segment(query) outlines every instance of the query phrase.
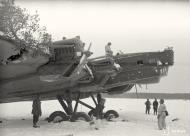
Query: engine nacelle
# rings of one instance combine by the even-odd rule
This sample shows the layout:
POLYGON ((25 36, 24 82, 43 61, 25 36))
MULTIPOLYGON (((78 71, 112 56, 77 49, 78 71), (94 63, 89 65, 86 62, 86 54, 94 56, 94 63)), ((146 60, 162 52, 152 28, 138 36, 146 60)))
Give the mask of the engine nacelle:
POLYGON ((62 63, 66 63, 70 61, 80 60, 81 56, 82 57, 84 49, 84 45, 81 40, 77 38, 73 38, 71 39, 67 39, 59 41, 54 42, 50 48, 50 52, 52 56, 51 59, 51 61, 54 61, 62 63))

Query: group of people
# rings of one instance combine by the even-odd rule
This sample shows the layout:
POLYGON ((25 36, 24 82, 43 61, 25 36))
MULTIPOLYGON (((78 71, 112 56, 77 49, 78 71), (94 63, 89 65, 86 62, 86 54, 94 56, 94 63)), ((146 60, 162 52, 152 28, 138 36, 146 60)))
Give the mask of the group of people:
MULTIPOLYGON (((157 115, 158 123, 158 128, 159 130, 166 129, 166 124, 165 119, 168 114, 166 107, 166 105, 164 103, 164 99, 160 99, 160 102, 158 103, 157 99, 156 98, 153 102, 153 105, 154 115, 157 115), (160 106, 159 104, 160 103, 160 106)), ((145 112, 146 114, 150 114, 151 104, 150 100, 148 98, 146 102, 145 101, 146 108, 145 112)))
MULTIPOLYGON (((150 114, 151 105, 152 105, 149 99, 147 99, 147 101, 145 103, 146 108, 145 112, 146 114, 150 114)), ((158 106, 158 102, 156 98, 153 102, 153 111, 154 115, 157 115, 158 106)))

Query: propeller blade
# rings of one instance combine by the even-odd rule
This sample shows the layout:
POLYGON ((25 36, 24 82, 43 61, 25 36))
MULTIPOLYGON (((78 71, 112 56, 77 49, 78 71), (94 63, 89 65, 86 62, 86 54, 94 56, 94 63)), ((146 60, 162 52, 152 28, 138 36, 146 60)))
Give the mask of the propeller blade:
POLYGON ((85 62, 86 58, 87 60, 88 55, 87 55, 90 51, 91 46, 91 42, 87 50, 88 51, 85 51, 84 50, 83 55, 81 59, 79 64, 83 64, 81 63, 85 62))
POLYGON ((72 74, 71 77, 75 77, 77 73, 78 76, 80 74, 82 70, 85 66, 87 62, 88 54, 91 52, 89 51, 91 47, 91 42, 90 44, 87 51, 84 51, 83 54, 82 58, 81 58, 79 63, 77 67, 72 74))

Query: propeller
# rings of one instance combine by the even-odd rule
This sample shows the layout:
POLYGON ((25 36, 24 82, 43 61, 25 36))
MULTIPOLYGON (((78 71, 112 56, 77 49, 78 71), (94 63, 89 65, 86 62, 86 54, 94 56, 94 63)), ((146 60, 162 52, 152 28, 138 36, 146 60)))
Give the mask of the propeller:
POLYGON ((91 42, 87 50, 88 51, 84 51, 83 54, 82 58, 81 58, 79 63, 77 67, 71 75, 71 79, 72 77, 76 78, 76 76, 78 76, 81 72, 83 68, 84 68, 87 63, 87 58, 93 53, 90 52, 91 44, 91 42))

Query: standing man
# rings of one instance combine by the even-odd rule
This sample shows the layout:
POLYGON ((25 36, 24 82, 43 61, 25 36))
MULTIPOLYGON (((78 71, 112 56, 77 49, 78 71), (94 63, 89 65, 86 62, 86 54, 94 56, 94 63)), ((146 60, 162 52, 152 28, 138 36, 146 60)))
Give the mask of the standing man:
POLYGON ((101 97, 103 96, 99 93, 97 95, 97 102, 96 113, 97 119, 102 119, 103 117, 103 109, 105 108, 104 104, 105 106, 105 99, 101 97))
POLYGON ((39 117, 40 117, 42 113, 41 110, 41 102, 39 96, 37 96, 33 101, 32 109, 33 119, 33 126, 34 128, 41 127, 37 125, 38 120, 39 122, 39 117))
POLYGON ((155 99, 153 103, 154 116, 155 115, 157 115, 158 103, 157 99, 155 99))
POLYGON ((98 130, 99 129, 101 124, 99 123, 101 123, 101 119, 103 119, 103 112, 105 101, 105 99, 101 97, 103 96, 99 93, 97 94, 97 98, 96 113, 96 121, 94 124, 93 120, 90 125, 95 124, 95 129, 98 130))
POLYGON ((151 104, 148 98, 146 102, 145 101, 146 109, 145 113, 147 114, 150 114, 150 109, 151 107, 150 106, 151 104))
POLYGON ((166 110, 167 112, 166 107, 164 103, 164 99, 160 99, 160 104, 158 109, 158 113, 157 117, 158 121, 158 128, 159 130, 166 129, 166 124, 165 120, 166 116, 166 110))

